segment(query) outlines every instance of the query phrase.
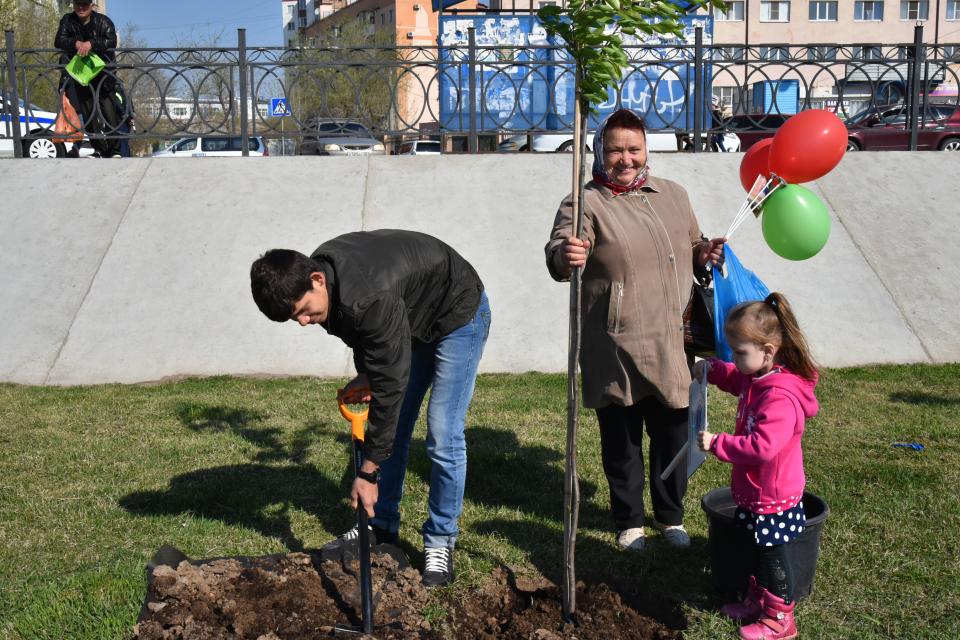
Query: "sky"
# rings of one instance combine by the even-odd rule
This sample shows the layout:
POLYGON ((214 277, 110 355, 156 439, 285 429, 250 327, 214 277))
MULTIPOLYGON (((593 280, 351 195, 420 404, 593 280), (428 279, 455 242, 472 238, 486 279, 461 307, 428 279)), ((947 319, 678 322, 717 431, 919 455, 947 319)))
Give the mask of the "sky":
POLYGON ((246 28, 247 44, 251 46, 282 46, 281 0, 106 0, 107 14, 113 20, 120 34, 127 33, 130 25, 135 26, 138 39, 144 42, 146 46, 159 48, 175 46, 179 43, 201 45, 211 43, 211 38, 219 36, 218 44, 236 46, 238 28, 246 28))

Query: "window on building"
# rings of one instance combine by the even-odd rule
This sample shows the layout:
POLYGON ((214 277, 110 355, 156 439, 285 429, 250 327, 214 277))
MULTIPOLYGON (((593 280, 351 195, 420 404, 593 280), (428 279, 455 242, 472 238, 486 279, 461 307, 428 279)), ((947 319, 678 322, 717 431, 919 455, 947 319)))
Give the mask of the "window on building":
POLYGON ((811 61, 831 61, 836 60, 837 52, 837 47, 830 45, 813 45, 808 48, 807 55, 807 59, 811 61))
POLYGON ((172 107, 172 115, 175 117, 185 117, 188 115, 188 111, 186 107, 172 107))
POLYGON ((787 46, 761 46, 759 49, 759 58, 762 60, 776 60, 780 61, 789 59, 789 52, 787 46))
POLYGON ((960 0, 948 0, 946 10, 946 20, 960 20, 960 0))
POLYGON ((745 59, 744 47, 732 46, 724 46, 720 47, 714 47, 712 54, 712 58, 715 60, 725 61, 741 60, 745 59))
POLYGON ((905 60, 912 59, 912 46, 899 46, 896 50, 896 56, 897 60, 905 60))
POLYGON ((724 10, 714 9, 714 19, 717 21, 744 21, 744 0, 732 0, 727 2, 724 10))
POLYGON ((942 52, 943 58, 950 60, 960 60, 960 46, 954 45, 946 45, 942 47, 942 52))
POLYGON ((838 2, 829 0, 811 0, 809 3, 809 21, 837 21, 838 11, 838 2))
POLYGON ((761 3, 761 21, 782 22, 788 22, 790 18, 790 2, 782 0, 763 0, 761 3))
POLYGON ((900 16, 901 20, 928 20, 928 0, 901 0, 900 5, 900 16))
POLYGON ((541 0, 538 4, 538 8, 542 8, 548 6, 556 6, 557 3, 553 0, 541 0))
POLYGON ((883 21, 883 0, 856 0, 854 10, 854 19, 858 21, 883 21))
POLYGON ((740 105, 738 87, 719 87, 714 85, 712 89, 713 96, 719 99, 720 103, 727 111, 727 113, 738 113, 740 105))
POLYGON ((858 45, 853 47, 852 54, 852 59, 863 60, 878 60, 882 59, 882 53, 880 45, 858 45))
POLYGON ((381 12, 380 15, 380 24, 383 25, 385 24, 385 18, 386 14, 381 12))
POLYGON ((392 23, 394 22, 394 11, 392 7, 389 11, 389 22, 392 23))

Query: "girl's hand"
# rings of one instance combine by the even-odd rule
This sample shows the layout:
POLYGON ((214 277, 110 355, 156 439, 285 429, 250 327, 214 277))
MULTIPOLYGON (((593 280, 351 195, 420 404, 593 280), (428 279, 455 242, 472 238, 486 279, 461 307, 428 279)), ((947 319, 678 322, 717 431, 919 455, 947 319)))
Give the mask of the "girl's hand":
POLYGON ((709 447, 714 437, 714 434, 705 430, 699 433, 699 438, 698 443, 700 450, 705 452, 709 450, 709 447))
POLYGON ((692 372, 694 379, 699 383, 703 381, 705 375, 709 372, 710 366, 709 360, 701 360, 694 364, 692 372))

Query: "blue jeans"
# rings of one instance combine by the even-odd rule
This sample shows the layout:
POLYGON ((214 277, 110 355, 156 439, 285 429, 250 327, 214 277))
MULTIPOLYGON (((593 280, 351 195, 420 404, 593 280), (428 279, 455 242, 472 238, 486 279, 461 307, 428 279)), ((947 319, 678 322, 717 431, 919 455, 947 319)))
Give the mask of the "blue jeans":
POLYGON ((398 421, 392 454, 381 464, 378 499, 372 524, 389 532, 398 532, 400 525, 399 505, 401 501, 412 433, 426 392, 433 385, 427 412, 426 452, 431 462, 428 516, 421 529, 425 547, 453 547, 459 532, 458 521, 462 509, 466 472, 465 416, 473 393, 478 367, 489 332, 491 313, 485 292, 475 316, 471 321, 431 344, 418 346, 412 354, 409 378, 398 421))

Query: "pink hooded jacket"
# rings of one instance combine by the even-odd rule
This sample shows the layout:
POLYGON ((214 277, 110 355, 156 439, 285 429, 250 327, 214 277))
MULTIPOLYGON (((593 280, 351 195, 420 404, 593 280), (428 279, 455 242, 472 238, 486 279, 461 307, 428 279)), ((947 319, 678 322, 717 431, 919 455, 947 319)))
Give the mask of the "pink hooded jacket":
POLYGON ((707 380, 722 390, 739 397, 735 434, 721 433, 714 439, 711 450, 720 460, 732 463, 731 488, 734 500, 741 507, 759 514, 773 513, 794 507, 801 501, 805 483, 801 442, 806 419, 816 415, 819 407, 813 391, 817 380, 807 380, 779 366, 762 377, 744 375, 731 363, 712 358, 707 380))

